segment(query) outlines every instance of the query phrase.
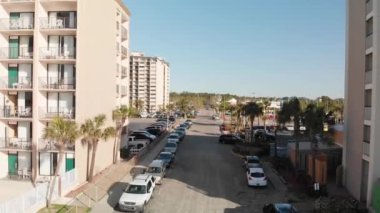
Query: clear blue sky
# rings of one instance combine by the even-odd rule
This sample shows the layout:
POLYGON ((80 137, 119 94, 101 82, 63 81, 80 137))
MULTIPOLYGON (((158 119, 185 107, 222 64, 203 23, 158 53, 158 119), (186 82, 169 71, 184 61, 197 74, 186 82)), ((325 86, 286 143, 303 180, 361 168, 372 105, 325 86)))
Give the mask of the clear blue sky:
POLYGON ((301 96, 313 98, 318 96, 325 95, 335 98, 344 96, 345 22, 345 0, 340 0, 124 0, 131 12, 131 51, 141 51, 147 55, 164 57, 171 64, 171 91, 179 92, 183 91, 202 92, 230 93, 240 95, 269 96, 301 96))

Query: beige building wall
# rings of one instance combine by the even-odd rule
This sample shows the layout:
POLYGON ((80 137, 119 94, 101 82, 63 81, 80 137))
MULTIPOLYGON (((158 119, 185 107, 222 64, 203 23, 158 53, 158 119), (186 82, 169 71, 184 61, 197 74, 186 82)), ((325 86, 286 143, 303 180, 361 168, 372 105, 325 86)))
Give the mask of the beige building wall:
POLYGON ((380 100, 377 93, 380 89, 380 77, 379 73, 380 69, 379 57, 380 39, 380 1, 378 0, 347 0, 347 22, 346 66, 345 99, 345 129, 343 162, 344 166, 344 183, 347 189, 352 193, 355 198, 366 202, 369 208, 372 204, 373 187, 380 177, 380 155, 378 151, 380 148, 380 100))
MULTIPOLYGON (((105 126, 114 126, 111 117, 112 110, 123 104, 128 104, 128 96, 125 88, 122 96, 115 86, 121 86, 124 82, 128 82, 127 77, 129 65, 129 19, 130 13, 121 0, 102 1, 82 0, 58 1, 36 0, 26 1, 0 2, 0 49, 0 158, 1 178, 8 176, 8 159, 9 153, 15 153, 25 161, 18 163, 26 167, 31 164, 31 169, 34 177, 39 176, 41 154, 45 155, 51 151, 46 151, 46 141, 42 140, 43 130, 50 121, 53 115, 75 120, 79 125, 88 119, 100 114, 105 114, 108 120, 105 126), (11 107, 26 107, 26 93, 31 93, 32 99, 31 103, 32 113, 27 116, 20 116, 20 111, 10 117, 4 114, 4 103, 8 102, 11 107), (32 87, 19 87, 21 78, 11 87, 7 84, 10 78, 8 66, 18 65, 18 76, 26 75, 32 87), (32 136, 29 142, 31 148, 18 147, 25 150, 15 150, 7 144, 6 137, 11 137, 20 141, 32 136), (19 36, 20 55, 10 59, 8 55, 10 43, 10 36, 19 36), (60 19, 51 14, 56 12, 73 12, 77 15, 75 20, 76 26, 66 27, 65 22, 69 19, 60 19), (33 12, 32 19, 21 17, 23 22, 11 23, 10 16, 10 12, 33 12), (24 36, 31 36, 33 45, 26 57, 22 48, 27 44, 24 36), (117 65, 124 66, 125 76, 117 75, 117 65), (54 70, 57 65, 65 66, 65 70, 54 70), (57 76, 61 71, 66 76, 57 76), (29 28, 19 30, 20 26, 29 28), (31 69, 24 68, 26 63, 31 69), (67 42, 61 47, 61 41, 67 42), (55 81, 55 83, 46 83, 46 81, 55 81), (51 107, 58 111, 50 111, 51 107), (32 153, 32 161, 28 159, 32 153), (76 48, 70 48, 70 43, 76 48), (73 83, 67 83, 69 78, 73 83)), ((82 145, 79 138, 75 147, 75 152, 68 149, 67 153, 75 153, 75 166, 79 179, 77 184, 81 184, 86 180, 87 160, 87 147, 82 145)), ((100 142, 98 148, 95 169, 95 174, 113 163, 113 138, 106 142, 100 142)))

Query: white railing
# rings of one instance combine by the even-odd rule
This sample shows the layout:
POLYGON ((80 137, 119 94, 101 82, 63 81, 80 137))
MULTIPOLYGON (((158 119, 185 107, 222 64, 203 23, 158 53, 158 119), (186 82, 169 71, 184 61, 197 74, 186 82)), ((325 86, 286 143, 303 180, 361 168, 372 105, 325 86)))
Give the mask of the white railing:
POLYGON ((366 71, 365 74, 365 84, 371 84, 372 82, 372 70, 370 71, 366 71))
POLYGON ((373 34, 372 33, 368 35, 367 34, 365 42, 366 48, 367 49, 372 47, 373 45, 373 34))
POLYGON ((370 154, 370 144, 366 142, 364 142, 362 143, 363 147, 362 145, 363 150, 363 154, 368 156, 369 158, 370 154))
MULTIPOLYGON (((49 182, 45 182, 39 184, 34 188, 22 194, 15 198, 13 198, 0 204, 0 213, 12 213, 27 212, 31 212, 31 210, 36 208, 43 207, 46 202, 47 191, 49 190, 49 182)), ((76 174, 76 170, 74 169, 61 175, 61 180, 56 182, 52 200, 59 198, 58 189, 58 185, 60 181, 61 183, 62 194, 67 192, 76 185, 77 181, 76 174)))

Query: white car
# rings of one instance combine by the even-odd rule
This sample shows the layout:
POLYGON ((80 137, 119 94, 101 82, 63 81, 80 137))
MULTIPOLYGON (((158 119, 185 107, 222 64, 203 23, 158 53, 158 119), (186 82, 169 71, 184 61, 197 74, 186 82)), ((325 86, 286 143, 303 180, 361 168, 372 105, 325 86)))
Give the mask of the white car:
POLYGON ((156 179, 153 175, 145 173, 143 174, 139 174, 133 177, 133 180, 151 180, 153 189, 153 191, 156 185, 156 179))
POLYGON ((180 136, 176 133, 171 133, 168 138, 168 140, 167 138, 168 143, 174 143, 178 144, 180 140, 180 136))
POLYGON ((118 202, 118 207, 123 211, 131 211, 144 212, 144 210, 147 204, 151 198, 153 193, 154 185, 154 184, 151 179, 148 178, 144 180, 138 179, 133 180, 127 187, 124 191, 120 198, 118 202))
POLYGON ((246 174, 249 187, 250 186, 267 186, 267 177, 266 177, 262 168, 250 168, 248 169, 246 174))
POLYGON ((145 175, 146 174, 152 175, 155 179, 155 184, 160 185, 158 184, 162 184, 162 181, 165 175, 165 171, 166 171, 165 167, 165 163, 161 160, 153 160, 146 171, 145 175))
POLYGON ((140 113, 140 117, 143 118, 147 118, 148 117, 148 113, 144 111, 140 113))
POLYGON ((177 143, 168 142, 165 146, 165 148, 164 146, 165 151, 169 152, 173 154, 176 154, 177 148, 177 143))

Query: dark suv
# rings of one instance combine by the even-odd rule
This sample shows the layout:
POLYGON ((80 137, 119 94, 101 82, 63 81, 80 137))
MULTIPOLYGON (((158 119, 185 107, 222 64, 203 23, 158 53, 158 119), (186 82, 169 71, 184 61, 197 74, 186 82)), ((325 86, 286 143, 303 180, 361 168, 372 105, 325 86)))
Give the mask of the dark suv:
POLYGON ((219 143, 227 143, 234 144, 239 142, 243 142, 243 140, 237 136, 236 136, 232 134, 224 134, 226 135, 221 135, 219 138, 219 143))

